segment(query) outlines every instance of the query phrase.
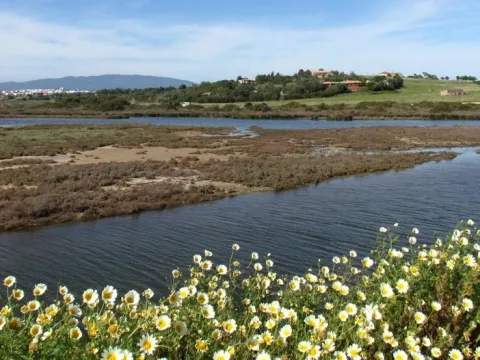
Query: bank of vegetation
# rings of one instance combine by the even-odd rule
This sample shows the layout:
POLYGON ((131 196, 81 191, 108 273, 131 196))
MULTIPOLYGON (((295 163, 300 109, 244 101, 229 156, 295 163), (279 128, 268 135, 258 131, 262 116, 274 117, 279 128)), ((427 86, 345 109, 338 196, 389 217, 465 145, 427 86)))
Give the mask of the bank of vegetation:
POLYGON ((53 290, 40 282, 32 289, 24 288, 13 275, 5 277, 0 302, 0 356, 4 359, 63 359, 67 357, 80 360, 159 359, 183 360, 188 359, 212 359, 216 360, 245 359, 265 360, 278 359, 336 359, 347 360, 396 359, 446 359, 459 360, 480 358, 480 268, 479 264, 480 232, 469 219, 444 237, 436 236, 434 242, 428 243, 416 227, 405 237, 396 234, 396 225, 380 228, 376 246, 368 257, 360 258, 354 250, 346 254, 336 254, 326 262, 319 260, 318 267, 293 276, 278 272, 274 256, 253 252, 248 256, 238 244, 233 244, 229 261, 220 261, 209 251, 195 255, 187 271, 173 270, 168 297, 158 297, 152 289, 132 289, 123 295, 111 284, 102 289, 87 289, 81 294, 72 294, 64 284, 53 290))
POLYGON ((196 104, 183 107, 177 104, 130 104, 122 100, 122 106, 110 106, 111 100, 106 96, 105 101, 94 105, 79 104, 69 107, 63 107, 53 103, 44 104, 32 103, 0 103, 0 118, 30 117, 57 118, 106 118, 155 117, 196 117, 219 118, 258 119, 289 119, 338 120, 345 121, 357 119, 415 119, 438 120, 480 120, 480 104, 474 103, 426 101, 413 103, 390 101, 358 101, 354 103, 332 103, 328 104, 323 102, 307 103, 296 101, 286 101, 279 103, 250 103, 218 105, 205 105, 196 104))

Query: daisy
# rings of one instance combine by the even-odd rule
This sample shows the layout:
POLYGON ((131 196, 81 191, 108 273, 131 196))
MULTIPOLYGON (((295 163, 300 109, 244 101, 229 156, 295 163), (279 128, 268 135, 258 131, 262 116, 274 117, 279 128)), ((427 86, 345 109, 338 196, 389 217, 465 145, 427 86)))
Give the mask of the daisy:
POLYGON ((312 327, 317 327, 319 322, 317 318, 313 315, 308 315, 304 320, 304 322, 307 326, 312 327))
POLYGON ((442 354, 441 350, 437 347, 435 347, 431 349, 431 353, 432 357, 437 358, 439 358, 442 354))
POLYGON ((348 305, 347 303, 345 310, 347 311, 348 315, 353 316, 357 314, 357 306, 351 303, 349 303, 348 305))
POLYGON ((69 337, 74 340, 78 340, 82 337, 82 333, 80 329, 80 328, 75 326, 71 329, 70 329, 69 333, 69 337))
POLYGON ((453 360, 463 360, 463 356, 461 352, 460 351, 456 349, 452 349, 449 353, 449 358, 453 360))
POLYGON ((397 291, 402 294, 406 293, 408 291, 409 287, 409 285, 407 281, 403 279, 399 279, 397 282, 396 287, 397 291))
POLYGON ((68 293, 66 294, 65 294, 63 298, 64 300, 64 301, 67 305, 72 303, 75 299, 75 298, 72 294, 68 293))
POLYGON ((218 265, 216 269, 218 273, 218 274, 222 275, 226 275, 228 272, 228 268, 224 265, 218 265))
POLYGON ((396 360, 408 360, 408 356, 405 352, 401 350, 398 350, 393 353, 393 359, 396 360))
POLYGON ((40 307, 40 303, 36 300, 32 300, 27 303, 28 310, 31 311, 37 311, 40 307))
POLYGON ((12 294, 13 297, 18 301, 22 300, 24 297, 24 291, 20 289, 15 289, 12 294))
POLYGON ((414 314, 414 318, 417 324, 423 324, 425 322, 426 318, 426 316, 421 312, 417 312, 414 314))
POLYGON ((145 298, 145 299, 150 300, 154 295, 154 293, 152 289, 148 288, 149 289, 144 290, 142 294, 145 298))
POLYGON ((67 294, 68 292, 68 288, 65 286, 60 286, 59 289, 59 294, 63 296, 67 294))
POLYGON ((188 331, 185 323, 181 321, 177 321, 174 325, 175 332, 181 337, 187 334, 188 331))
POLYGON ((213 360, 229 360, 230 358, 231 357, 229 352, 222 350, 215 352, 213 356, 213 360))
POLYGON ((390 285, 386 283, 382 283, 380 287, 380 290, 382 297, 389 298, 393 297, 394 295, 393 291, 390 285))
POLYGON ((215 312, 213 306, 206 304, 208 305, 204 305, 201 310, 202 312, 203 317, 207 319, 213 319, 215 316, 215 312))
POLYGON ((38 325, 39 324, 35 324, 30 328, 30 332, 31 336, 36 337, 42 334, 43 330, 42 326, 38 325))
POLYGON ((118 349, 120 348, 108 347, 102 354, 102 360, 123 360, 125 357, 122 350, 118 349))
POLYGON ((47 286, 45 284, 41 283, 36 285, 35 286, 33 292, 34 296, 40 296, 44 294, 47 289, 47 286))
POLYGON ((361 360, 361 358, 360 354, 362 350, 363 349, 356 344, 351 344, 347 349, 347 355, 353 360, 361 360))
POLYGON ((178 293, 181 299, 185 299, 190 296, 190 291, 188 287, 183 287, 178 290, 178 293))
POLYGON ((347 360, 347 355, 343 352, 335 352, 334 355, 334 359, 337 360, 347 360))
POLYGON ((301 353, 305 353, 309 351, 312 347, 312 344, 310 342, 306 341, 301 341, 298 345, 298 349, 301 353))
POLYGON ((10 287, 14 285, 16 282, 16 278, 13 276, 8 276, 4 279, 3 283, 6 287, 10 287))
POLYGON ((83 302, 88 305, 90 305, 95 304, 98 299, 98 293, 97 291, 92 289, 87 289, 89 290, 84 291, 83 296, 83 302))
POLYGON ((466 266, 471 267, 475 267, 476 263, 476 261, 473 255, 469 254, 463 258, 463 261, 466 266))
POLYGON ((202 269, 207 271, 211 270, 211 269, 213 265, 211 261, 207 260, 201 263, 201 267, 202 269))
POLYGON ((167 329, 170 328, 171 324, 171 320, 169 316, 166 315, 162 315, 155 320, 155 325, 158 330, 162 331, 167 329))
POLYGON ((82 311, 78 306, 71 304, 69 304, 67 309, 70 316, 80 317, 82 315, 82 311))
POLYGON ((208 349, 208 343, 204 340, 202 340, 198 339, 197 341, 196 339, 195 347, 197 351, 201 353, 205 353, 208 349))
POLYGON ((293 291, 296 291, 300 290, 300 283, 298 281, 292 280, 291 280, 289 284, 289 288, 293 291))
POLYGON ((124 298, 126 304, 133 307, 137 306, 140 300, 140 296, 139 293, 134 290, 132 290, 126 293, 124 298))
POLYGON ((369 267, 373 266, 374 262, 371 258, 367 257, 365 257, 362 261, 362 263, 363 267, 367 268, 371 268, 369 267))
POLYGON ((472 300, 468 299, 469 298, 464 298, 462 301, 462 305, 465 311, 470 312, 474 307, 472 300))
POLYGON ((158 346, 157 340, 154 336, 149 334, 144 334, 140 340, 137 345, 140 349, 140 351, 147 355, 152 355, 155 351, 158 346))
POLYGON ((255 359, 256 360, 271 360, 271 356, 267 353, 264 351, 263 351, 259 353, 258 354, 255 359))
POLYGON ((237 325, 235 320, 234 319, 230 319, 223 323, 223 327, 226 332, 231 334, 232 333, 237 329, 237 325))
POLYGON ((117 297, 117 290, 112 286, 107 286, 103 289, 102 294, 102 300, 106 303, 114 303, 117 297))
POLYGON ((342 322, 345 322, 348 318, 349 317, 348 312, 343 310, 339 312, 338 317, 342 322))
POLYGON ((292 335, 292 327, 289 325, 285 325, 280 329, 279 334, 279 336, 284 339, 286 339, 292 335))

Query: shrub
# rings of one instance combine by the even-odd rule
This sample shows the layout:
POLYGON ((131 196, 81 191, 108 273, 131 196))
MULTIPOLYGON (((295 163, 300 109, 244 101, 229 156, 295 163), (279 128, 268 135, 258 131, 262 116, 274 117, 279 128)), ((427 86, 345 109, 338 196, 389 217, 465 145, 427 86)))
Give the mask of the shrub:
POLYGON ((371 256, 360 259, 355 251, 332 259, 332 265, 307 270, 304 276, 288 276, 275 272, 273 261, 268 253, 261 261, 258 253, 252 253, 245 266, 236 258, 240 247, 234 243, 229 263, 215 265, 210 251, 193 257, 194 263, 185 274, 174 269, 170 295, 166 298, 154 299, 154 292, 148 288, 141 295, 133 289, 120 297, 115 288, 108 286, 100 292, 88 288, 77 301, 65 286, 59 286, 57 300, 49 305, 45 298, 46 285, 39 284, 33 289, 34 299, 19 288, 13 275, 5 278, 6 293, 0 318, 0 354, 3 359, 121 359, 143 358, 194 359, 270 359, 276 357, 284 359, 408 359, 440 358, 445 359, 478 359, 480 355, 480 308, 480 268, 478 264, 480 233, 471 220, 461 224, 450 235, 430 245, 417 245, 418 229, 413 229, 407 240, 395 234, 393 229, 380 228, 376 247, 371 256))

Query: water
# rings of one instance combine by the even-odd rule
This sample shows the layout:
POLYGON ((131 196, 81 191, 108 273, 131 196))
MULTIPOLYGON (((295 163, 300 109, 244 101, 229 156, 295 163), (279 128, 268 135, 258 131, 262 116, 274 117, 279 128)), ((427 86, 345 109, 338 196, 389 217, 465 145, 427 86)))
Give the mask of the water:
POLYGON ((384 126, 416 126, 420 127, 433 126, 452 126, 456 125, 469 126, 480 126, 480 120, 442 120, 438 121, 422 120, 365 120, 343 121, 311 120, 255 120, 212 118, 176 118, 142 117, 140 118, 118 119, 74 119, 68 118, 64 119, 60 118, 21 118, 9 119, 11 118, 0 119, 0 126, 19 126, 49 124, 106 124, 119 123, 123 124, 136 123, 144 123, 160 125, 206 126, 221 127, 233 127, 240 131, 244 131, 248 129, 252 126, 257 126, 268 129, 302 129, 333 128, 361 127, 384 126))
POLYGON ((432 240, 435 230, 442 234, 453 229, 458 220, 472 218, 480 221, 480 194, 478 190, 476 176, 480 171, 480 156, 470 149, 451 162, 428 163, 406 171, 343 178, 296 190, 277 193, 254 194, 170 210, 86 222, 57 225, 26 231, 0 233, 0 275, 15 274, 23 287, 45 281, 51 288, 64 283, 77 294, 88 287, 100 288, 108 284, 114 285, 123 291, 133 288, 141 290, 149 286, 158 293, 166 294, 166 278, 174 268, 190 263, 193 255, 207 249, 212 250, 217 260, 228 259, 232 243, 238 243, 241 247, 240 256, 247 258, 250 251, 258 251, 261 255, 271 251, 277 270, 301 274, 310 266, 315 266, 319 258, 326 261, 351 249, 357 250, 361 256, 367 255, 374 241, 378 228, 398 222, 404 239, 413 226, 420 228, 419 242, 432 240))

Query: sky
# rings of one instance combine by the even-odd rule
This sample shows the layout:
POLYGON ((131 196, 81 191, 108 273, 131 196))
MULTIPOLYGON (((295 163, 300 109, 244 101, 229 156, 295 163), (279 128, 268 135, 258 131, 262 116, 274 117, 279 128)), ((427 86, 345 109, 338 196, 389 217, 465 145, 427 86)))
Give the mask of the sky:
POLYGON ((480 76, 479 58, 480 52, 480 0, 336 0, 245 0, 239 1, 219 0, 26 0, 0 0, 0 81, 21 81, 53 77, 110 74, 135 74, 173 77, 197 82, 233 78, 239 75, 253 77, 257 74, 273 71, 291 75, 299 69, 316 69, 321 68, 370 74, 386 71, 397 71, 406 75, 426 71, 441 76, 466 74, 480 76))

